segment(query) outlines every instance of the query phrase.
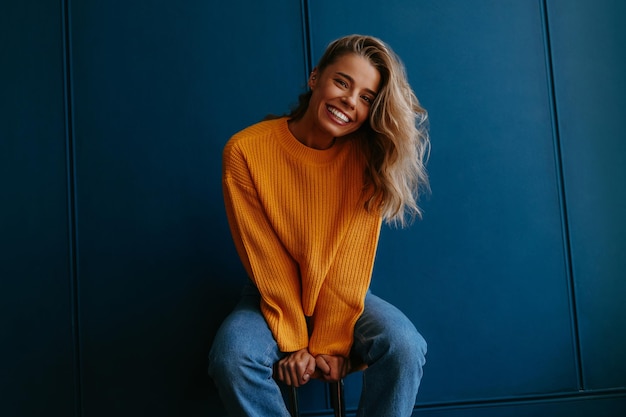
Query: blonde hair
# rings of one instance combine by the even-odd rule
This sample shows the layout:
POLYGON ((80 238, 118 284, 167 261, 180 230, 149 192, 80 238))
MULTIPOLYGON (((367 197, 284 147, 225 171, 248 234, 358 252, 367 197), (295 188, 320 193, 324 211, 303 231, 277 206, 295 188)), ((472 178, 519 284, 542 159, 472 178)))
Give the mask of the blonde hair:
MULTIPOLYGON (((371 193, 367 198, 365 206, 368 211, 379 210, 384 220, 389 224, 404 227, 407 223, 407 216, 410 220, 423 215, 418 203, 421 192, 429 191, 429 182, 426 167, 430 146, 427 124, 427 112, 420 104, 408 82, 403 63, 387 44, 375 37, 359 35, 351 35, 332 41, 320 59, 316 68, 320 73, 328 66, 344 55, 354 53, 367 59, 379 71, 381 79, 378 93, 371 107, 368 122, 363 124, 357 135, 361 137, 359 143, 366 158, 365 181, 371 193)), ((310 90, 300 96, 298 106, 291 112, 290 117, 296 120, 301 118, 306 111, 311 95, 310 90)))

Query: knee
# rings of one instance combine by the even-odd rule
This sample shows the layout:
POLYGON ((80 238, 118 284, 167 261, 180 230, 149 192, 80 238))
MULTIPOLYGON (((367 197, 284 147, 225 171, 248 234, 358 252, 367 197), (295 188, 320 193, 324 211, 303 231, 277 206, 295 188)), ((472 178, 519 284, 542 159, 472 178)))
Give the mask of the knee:
POLYGON ((224 344, 219 340, 215 340, 210 350, 208 358, 208 374, 219 387, 222 383, 232 379, 234 374, 240 366, 237 356, 232 354, 232 350, 225 348, 224 344))
POLYGON ((231 331, 228 327, 222 326, 215 339, 211 347, 208 358, 208 373, 218 385, 220 381, 227 381, 232 379, 238 371, 242 369, 244 357, 246 349, 242 345, 236 332, 231 331))
POLYGON ((227 327, 220 329, 210 350, 208 358, 208 372, 210 376, 216 384, 225 383, 229 384, 232 381, 250 374, 251 373, 257 373, 268 374, 271 378, 272 370, 273 360, 267 349, 264 351, 263 347, 256 343, 246 334, 231 328, 227 327))
POLYGON ((404 323, 392 326, 384 340, 385 345, 384 350, 388 365, 399 370, 403 370, 420 374, 426 360, 427 344, 425 340, 412 323, 408 320, 404 323))
POLYGON ((225 348, 223 341, 217 338, 213 343, 209 352, 209 365, 208 367, 209 375, 218 386, 227 381, 233 377, 233 373, 239 365, 237 362, 237 358, 231 350, 225 348))
POLYGON ((399 358, 401 361, 403 357, 420 367, 424 365, 425 361, 425 357, 427 350, 427 343, 420 333, 419 333, 412 324, 410 328, 401 335, 398 335, 396 339, 394 339, 394 348, 397 352, 399 358))

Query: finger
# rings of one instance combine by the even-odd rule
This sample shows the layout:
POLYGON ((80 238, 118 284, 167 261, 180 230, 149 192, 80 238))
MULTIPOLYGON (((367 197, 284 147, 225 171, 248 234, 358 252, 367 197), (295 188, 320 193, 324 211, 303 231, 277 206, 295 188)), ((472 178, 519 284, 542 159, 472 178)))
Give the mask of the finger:
POLYGON ((325 355, 320 355, 315 358, 317 368, 325 375, 330 373, 331 372, 331 368, 327 360, 324 356, 325 355))
POLYGON ((330 370, 325 376, 327 381, 332 382, 338 381, 339 378, 338 365, 336 360, 330 360, 332 361, 328 361, 330 370))
POLYGON ((308 375, 313 375, 316 369, 316 362, 315 358, 311 356, 307 364, 306 373, 310 374, 308 375))
POLYGON ((308 379, 309 378, 304 378, 305 374, 305 365, 301 363, 296 363, 293 367, 291 375, 292 375, 293 381, 295 386, 300 386, 304 384, 305 384, 308 379))
POLYGON ((280 381, 281 381, 287 385, 290 385, 289 377, 289 373, 285 371, 286 370, 282 367, 280 367, 279 371, 280 381))
POLYGON ((284 383, 289 386, 294 385, 297 380, 298 379, 293 377, 294 374, 293 365, 290 360, 287 359, 282 362, 280 367, 283 380, 284 383))
POLYGON ((345 361, 343 357, 339 356, 328 356, 324 358, 328 364, 330 371, 325 376, 325 380, 334 382, 339 380, 344 376, 343 372, 345 367, 345 361))
POLYGON ((303 384, 309 381, 310 375, 307 371, 307 363, 300 363, 298 368, 299 372, 298 371, 299 379, 300 383, 303 384))
POLYGON ((304 385, 310 380, 314 373, 316 368, 315 365, 315 358, 311 356, 310 356, 307 361, 304 368, 301 380, 301 384, 304 385))
POLYGON ((298 387, 303 384, 302 383, 302 377, 303 373, 300 371, 298 366, 293 366, 289 374, 290 378, 291 384, 297 387, 298 387))

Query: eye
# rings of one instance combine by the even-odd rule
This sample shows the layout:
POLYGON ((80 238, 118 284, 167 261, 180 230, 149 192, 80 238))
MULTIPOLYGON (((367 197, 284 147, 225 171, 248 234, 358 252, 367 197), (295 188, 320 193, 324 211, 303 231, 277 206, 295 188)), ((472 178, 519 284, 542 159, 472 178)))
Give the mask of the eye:
POLYGON ((371 105, 373 102, 375 100, 371 97, 366 95, 361 96, 361 97, 367 104, 371 105))
POLYGON ((339 78, 335 79, 335 81, 338 85, 339 85, 344 88, 347 88, 348 86, 347 82, 339 78))

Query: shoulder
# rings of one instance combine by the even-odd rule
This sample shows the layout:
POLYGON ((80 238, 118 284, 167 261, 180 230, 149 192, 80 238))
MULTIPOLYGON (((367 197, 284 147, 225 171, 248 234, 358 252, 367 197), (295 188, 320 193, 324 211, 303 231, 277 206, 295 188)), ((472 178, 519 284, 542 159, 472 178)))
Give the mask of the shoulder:
POLYGON ((267 120, 256 123, 236 133, 229 139, 224 148, 222 158, 225 166, 230 166, 234 164, 247 164, 251 160, 265 160, 269 154, 271 154, 275 148, 272 144, 277 143, 277 138, 280 133, 282 125, 286 125, 286 119, 282 118, 281 119, 267 120))
POLYGON ((226 146, 252 146, 261 142, 267 140, 276 135, 282 125, 286 122, 284 118, 279 119, 265 120, 251 125, 236 133, 231 137, 226 146))

